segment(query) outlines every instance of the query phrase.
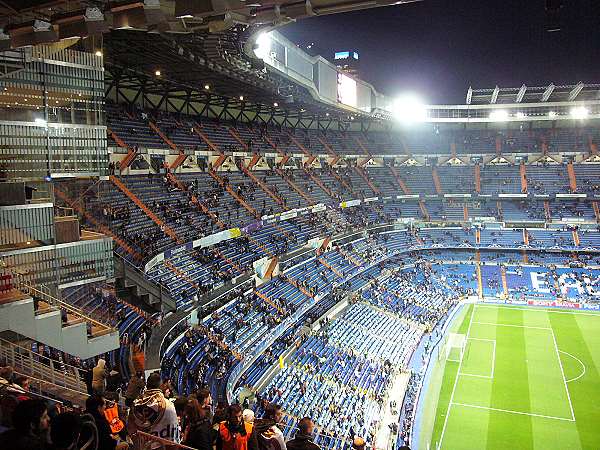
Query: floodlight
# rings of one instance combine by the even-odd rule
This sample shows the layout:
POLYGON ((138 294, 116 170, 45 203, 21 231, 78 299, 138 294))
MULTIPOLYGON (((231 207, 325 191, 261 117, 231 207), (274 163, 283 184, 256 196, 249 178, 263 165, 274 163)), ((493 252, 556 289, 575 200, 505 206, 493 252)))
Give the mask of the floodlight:
POLYGON ((571 108, 570 113, 571 117, 575 119, 584 119, 588 117, 589 111, 586 107, 582 106, 578 107, 575 107, 571 108))
POLYGON ((100 57, 104 56, 103 55, 102 51, 101 50, 97 50, 95 53, 95 56, 100 57))
POLYGON ((161 76, 161 72, 160 70, 156 70, 155 73, 156 76, 161 76))
POLYGON ((392 105, 392 113, 395 119, 401 122, 408 123, 424 121, 427 119, 427 110, 423 101, 417 96, 413 94, 406 94, 397 98, 392 105))
POLYGON ((557 113, 554 111, 550 111, 548 114, 548 115, 550 118, 554 118, 557 117, 557 113))
POLYGON ((490 113, 489 117, 492 121, 496 121, 500 122, 505 121, 508 119, 509 115, 507 111, 505 110, 495 110, 490 113))
POLYGON ((522 112, 517 112, 516 115, 517 118, 522 119, 526 117, 526 114, 522 112))
POLYGON ((270 55, 271 45, 271 38, 269 33, 264 32, 259 35, 256 40, 256 43, 254 47, 254 52, 257 58, 265 60, 264 59, 270 55))

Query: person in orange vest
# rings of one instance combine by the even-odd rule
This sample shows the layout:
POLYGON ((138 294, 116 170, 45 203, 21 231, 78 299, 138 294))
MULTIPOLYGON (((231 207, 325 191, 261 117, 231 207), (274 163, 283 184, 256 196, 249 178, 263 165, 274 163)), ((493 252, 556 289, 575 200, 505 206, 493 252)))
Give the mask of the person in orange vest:
POLYGON ((253 432, 253 425, 249 423, 244 422, 243 417, 242 410, 239 404, 229 405, 228 412, 228 420, 221 422, 219 425, 216 447, 217 450, 258 450, 257 438, 253 432))
POLYGON ((119 417, 118 405, 115 401, 105 398, 105 402, 104 415, 108 422, 111 429, 111 433, 116 435, 121 432, 124 428, 124 423, 119 417))

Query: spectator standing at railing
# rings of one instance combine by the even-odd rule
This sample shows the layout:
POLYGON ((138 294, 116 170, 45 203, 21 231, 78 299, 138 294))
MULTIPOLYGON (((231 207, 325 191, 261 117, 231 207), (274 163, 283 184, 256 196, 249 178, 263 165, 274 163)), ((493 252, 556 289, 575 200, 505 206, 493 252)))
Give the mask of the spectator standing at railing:
POLYGON ((100 358, 95 366, 92 371, 92 388, 94 392, 101 395, 105 392, 106 388, 106 379, 108 375, 105 365, 106 365, 106 361, 104 359, 100 358))
POLYGON ((170 440, 176 443, 180 442, 179 424, 177 415, 174 404, 164 396, 160 388, 161 382, 161 377, 159 372, 154 372, 148 378, 146 385, 146 390, 142 396, 134 401, 129 416, 128 428, 131 435, 139 430, 164 439, 170 440))
POLYGON ((287 450, 320 450, 319 446, 313 442, 313 435, 315 426, 312 420, 307 417, 303 417, 298 423, 298 430, 295 435, 294 439, 291 440, 286 443, 287 450))

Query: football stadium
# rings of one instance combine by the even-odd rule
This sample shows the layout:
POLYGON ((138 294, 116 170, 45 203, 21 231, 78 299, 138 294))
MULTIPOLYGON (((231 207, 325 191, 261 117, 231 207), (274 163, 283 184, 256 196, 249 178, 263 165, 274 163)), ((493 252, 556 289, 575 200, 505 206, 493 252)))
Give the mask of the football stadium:
POLYGON ((586 0, 448 2, 439 0, 278 0, 1 0, 0 9, 0 450, 401 450, 600 449, 600 87, 597 70, 600 10, 586 0))

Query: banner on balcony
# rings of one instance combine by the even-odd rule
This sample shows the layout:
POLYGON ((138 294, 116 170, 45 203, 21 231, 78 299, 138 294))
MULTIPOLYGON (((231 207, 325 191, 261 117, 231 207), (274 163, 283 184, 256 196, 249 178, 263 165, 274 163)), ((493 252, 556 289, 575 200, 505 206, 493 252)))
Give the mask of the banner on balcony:
POLYGON ((162 262, 192 249, 200 247, 201 248, 212 246, 226 240, 237 238, 241 236, 241 230, 238 228, 232 228, 207 236, 201 238, 184 244, 173 247, 162 253, 156 255, 145 264, 144 269, 146 273, 154 267, 162 262))

